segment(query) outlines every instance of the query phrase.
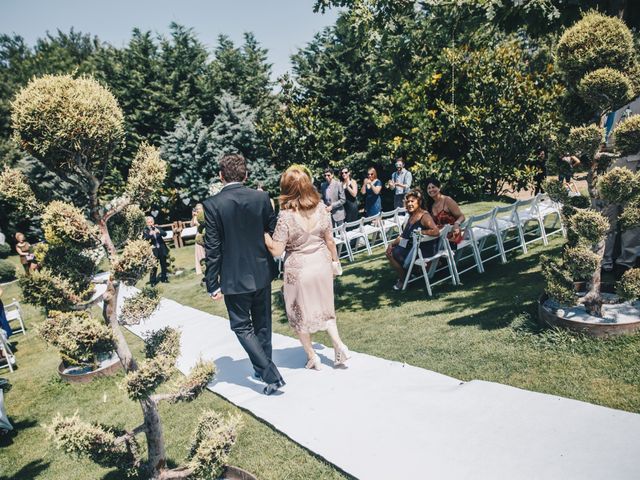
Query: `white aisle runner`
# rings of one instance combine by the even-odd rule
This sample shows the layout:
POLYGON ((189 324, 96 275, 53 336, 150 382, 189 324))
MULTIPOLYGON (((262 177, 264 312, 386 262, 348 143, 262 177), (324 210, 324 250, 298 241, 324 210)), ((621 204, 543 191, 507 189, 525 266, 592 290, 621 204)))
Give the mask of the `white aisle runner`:
POLYGON ((261 393, 263 383, 253 380, 251 365, 226 320, 163 298, 157 312, 144 324, 130 328, 136 334, 169 326, 178 328, 182 333, 178 367, 185 375, 200 357, 214 360, 218 369, 217 377, 208 387, 240 407, 249 411, 306 448, 359 479, 564 479, 640 479, 640 415, 484 381, 463 382, 431 371, 354 352, 346 370, 332 369, 333 349, 317 345, 324 367, 321 371, 304 370, 305 355, 297 340, 277 334, 273 336, 274 360, 287 383, 282 393, 267 397, 261 393))

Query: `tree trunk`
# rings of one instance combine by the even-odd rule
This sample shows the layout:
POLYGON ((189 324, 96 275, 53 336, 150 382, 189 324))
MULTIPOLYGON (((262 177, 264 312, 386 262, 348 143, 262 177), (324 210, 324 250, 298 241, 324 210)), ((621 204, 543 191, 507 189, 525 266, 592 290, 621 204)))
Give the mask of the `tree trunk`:
POLYGON ((592 161, 588 171, 587 178, 588 190, 591 201, 591 205, 593 209, 598 209, 598 195, 596 183, 597 169, 597 160, 594 158, 592 161))
POLYGON ((148 453, 148 462, 150 478, 154 480, 161 478, 162 471, 166 468, 166 456, 163 433, 157 406, 156 402, 149 398, 140 400, 140 404, 143 411, 148 453))
POLYGON ((137 370, 137 365, 129 347, 120 328, 117 317, 117 303, 119 288, 119 284, 110 279, 107 284, 107 289, 103 296, 103 316, 105 321, 111 328, 116 340, 116 352, 126 372, 137 370))
MULTIPOLYGON (((603 302, 601 294, 601 269, 599 264, 593 275, 589 284, 589 290, 584 299, 584 304, 588 312, 592 315, 602 317, 602 306, 603 302)), ((603 257, 605 248, 605 242, 603 241, 598 244, 597 255, 601 258, 603 257)))

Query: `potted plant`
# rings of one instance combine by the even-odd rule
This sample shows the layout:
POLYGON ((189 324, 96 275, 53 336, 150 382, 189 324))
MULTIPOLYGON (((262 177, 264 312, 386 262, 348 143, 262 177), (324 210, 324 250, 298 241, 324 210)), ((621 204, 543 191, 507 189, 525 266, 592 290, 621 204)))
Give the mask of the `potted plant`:
MULTIPOLYGON (((145 289, 128 298, 118 309, 120 286, 136 284, 156 262, 148 242, 136 238, 140 213, 133 205, 148 206, 155 192, 165 180, 166 165, 155 148, 143 142, 131 163, 125 188, 114 197, 105 202, 103 189, 111 156, 122 144, 124 133, 122 112, 112 94, 92 78, 74 78, 68 75, 48 76, 31 80, 17 95, 12 104, 12 123, 15 139, 21 147, 42 161, 45 166, 77 186, 86 195, 88 220, 81 207, 58 201, 48 203, 42 210, 42 225, 46 243, 35 252, 41 269, 20 281, 25 300, 46 309, 47 319, 40 330, 46 340, 60 349, 65 363, 76 363, 96 367, 100 356, 114 349, 125 374, 121 384, 129 397, 141 406, 143 423, 125 431, 83 422, 77 414, 70 417, 56 416, 47 427, 55 445, 69 453, 87 457, 106 467, 116 467, 121 471, 151 479, 216 478, 222 470, 230 448, 234 444, 240 421, 238 416, 225 417, 215 412, 204 412, 195 430, 187 464, 172 469, 167 463, 164 437, 158 407, 159 403, 191 401, 203 391, 215 374, 214 362, 201 361, 169 393, 159 394, 155 391, 173 373, 180 346, 179 332, 169 328, 154 332, 145 339, 145 359, 134 358, 120 326, 143 321, 157 308, 159 297, 155 289, 145 289), (112 272, 101 286, 90 283, 103 252, 109 256, 112 272), (133 225, 117 229, 121 252, 116 248, 110 232, 111 221, 120 214, 133 225), (142 458, 137 439, 142 434, 146 439, 146 459, 142 458), (101 319, 92 312, 99 301, 103 304, 101 319)), ((23 175, 18 170, 6 169, 0 177, 0 196, 11 205, 32 206, 33 214, 41 208, 23 175)), ((109 185, 105 191, 114 192, 114 185, 109 185)))

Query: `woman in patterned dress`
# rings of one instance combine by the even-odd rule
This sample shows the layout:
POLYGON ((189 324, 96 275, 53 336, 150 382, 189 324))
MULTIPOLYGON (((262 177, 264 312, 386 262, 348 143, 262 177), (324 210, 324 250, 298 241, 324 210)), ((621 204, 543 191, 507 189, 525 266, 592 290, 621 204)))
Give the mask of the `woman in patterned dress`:
POLYGON ((306 368, 319 370, 321 366, 320 359, 312 347, 311 334, 320 331, 327 331, 333 344, 335 355, 334 366, 342 366, 350 356, 348 348, 341 342, 336 323, 333 287, 333 277, 341 272, 335 244, 333 239, 331 218, 312 183, 311 178, 302 168, 293 166, 283 174, 280 184, 281 192, 279 199, 281 209, 273 237, 265 233, 265 243, 271 254, 275 257, 286 251, 284 266, 284 296, 287 316, 291 326, 297 334, 308 358, 306 368))

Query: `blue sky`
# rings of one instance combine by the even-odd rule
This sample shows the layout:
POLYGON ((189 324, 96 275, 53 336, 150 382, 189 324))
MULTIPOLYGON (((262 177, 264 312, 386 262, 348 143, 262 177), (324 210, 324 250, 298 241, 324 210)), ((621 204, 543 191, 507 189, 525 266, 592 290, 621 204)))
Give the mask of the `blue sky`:
POLYGON ((101 0, 0 0, 0 33, 15 33, 23 36, 29 45, 33 45, 38 37, 42 37, 48 31, 55 33, 57 29, 67 32, 73 26, 75 30, 96 35, 102 40, 119 47, 125 45, 134 27, 160 33, 167 33, 169 23, 174 21, 194 29, 200 40, 209 48, 215 46, 218 34, 226 34, 237 44, 241 43, 243 32, 252 31, 262 46, 269 49, 269 60, 273 65, 272 71, 275 77, 290 69, 289 56, 312 39, 314 34, 335 21, 338 12, 331 10, 325 14, 313 13, 313 0, 101 0))

